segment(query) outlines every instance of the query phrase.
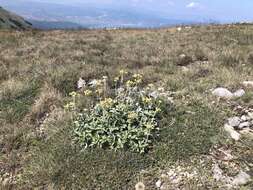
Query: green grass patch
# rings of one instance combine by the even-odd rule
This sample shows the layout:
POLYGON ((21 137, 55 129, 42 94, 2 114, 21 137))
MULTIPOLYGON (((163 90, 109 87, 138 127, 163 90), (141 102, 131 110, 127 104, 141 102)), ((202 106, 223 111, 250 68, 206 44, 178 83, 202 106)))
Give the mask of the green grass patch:
POLYGON ((222 124, 222 118, 220 114, 214 109, 208 106, 201 102, 197 101, 191 100, 191 103, 187 105, 179 107, 176 107, 174 111, 168 112, 168 116, 164 118, 161 122, 162 127, 160 140, 154 148, 154 153, 156 159, 163 162, 180 160, 189 159, 190 156, 203 154, 207 154, 212 146, 218 142, 219 137, 220 127, 222 124))
POLYGON ((28 87, 24 89, 13 97, 9 98, 10 97, 5 97, 0 100, 0 120, 2 120, 8 123, 16 123, 22 120, 24 117, 29 111, 29 110, 33 103, 35 98, 39 91, 40 86, 38 82, 36 81, 32 81, 28 87))
POLYGON ((102 149, 86 150, 81 151, 78 147, 73 146, 71 142, 72 140, 70 134, 71 129, 65 127, 64 129, 51 138, 46 142, 40 144, 33 153, 33 155, 25 176, 20 183, 27 188, 36 188, 48 187, 49 183, 54 189, 84 189, 110 189, 114 190, 123 189, 132 189, 134 186, 136 177, 140 171, 147 168, 152 165, 153 161, 149 157, 129 152, 105 150, 102 149))

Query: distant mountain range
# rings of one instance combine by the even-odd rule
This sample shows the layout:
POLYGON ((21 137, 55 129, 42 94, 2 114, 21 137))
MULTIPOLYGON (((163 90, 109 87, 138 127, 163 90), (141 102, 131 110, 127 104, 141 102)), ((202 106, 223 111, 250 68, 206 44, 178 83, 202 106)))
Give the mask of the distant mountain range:
POLYGON ((32 24, 29 22, 25 20, 21 17, 6 10, 1 7, 0 8, 0 29, 17 29, 22 30, 26 29, 31 28, 32 24))
POLYGON ((88 4, 84 6, 76 6, 60 4, 49 3, 37 1, 25 1, 19 0, 23 3, 18 3, 14 1, 1 0, 3 5, 10 10, 15 12, 25 18, 34 25, 35 28, 44 29, 51 29, 78 28, 111 28, 115 27, 132 28, 146 28, 161 27, 185 24, 214 23, 218 22, 214 20, 200 18, 190 19, 182 19, 182 17, 177 17, 169 18, 146 10, 142 10, 138 8, 134 7, 128 7, 127 9, 123 9, 118 7, 108 7, 104 6, 96 7, 88 4))

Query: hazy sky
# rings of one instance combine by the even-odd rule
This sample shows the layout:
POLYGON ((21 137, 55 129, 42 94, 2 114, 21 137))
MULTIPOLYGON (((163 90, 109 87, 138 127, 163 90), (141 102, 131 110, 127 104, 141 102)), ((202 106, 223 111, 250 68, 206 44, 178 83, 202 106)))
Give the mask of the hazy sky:
MULTIPOLYGON (((133 8, 134 7, 141 10, 143 9, 151 11, 149 13, 155 12, 161 15, 169 17, 172 16, 190 16, 188 15, 196 16, 200 16, 208 18, 218 19, 222 21, 240 21, 244 20, 253 21, 253 0, 26 0, 8 0, 8 1, 12 3, 29 2, 38 2, 57 3, 74 6, 84 6, 88 4, 91 5, 100 7, 103 6, 114 8, 125 9, 133 8)), ((0 0, 0 6, 2 2, 6 2, 6 0, 0 0)))

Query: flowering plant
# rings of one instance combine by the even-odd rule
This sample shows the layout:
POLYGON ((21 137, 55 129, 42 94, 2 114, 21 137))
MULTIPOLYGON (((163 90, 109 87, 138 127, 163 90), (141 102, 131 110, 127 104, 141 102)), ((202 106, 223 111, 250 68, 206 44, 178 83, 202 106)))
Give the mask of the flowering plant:
MULTIPOLYGON (((143 90, 140 86, 142 82, 142 76, 138 74, 132 76, 130 80, 124 82, 124 76, 127 72, 121 71, 119 76, 120 80, 120 85, 118 85, 119 80, 114 80, 117 84, 114 90, 115 94, 111 97, 102 97, 89 109, 76 114, 74 121, 74 140, 84 148, 93 148, 97 147, 102 148, 107 148, 116 150, 121 149, 126 149, 135 152, 144 153, 149 148, 152 143, 152 141, 159 132, 158 123, 159 113, 161 113, 161 108, 162 100, 156 97, 155 98, 149 95, 148 91, 143 90)), ((88 96, 94 93, 90 90, 85 90, 83 95, 88 96)), ((92 90, 96 93, 97 89, 96 88, 92 90)), ((75 105, 73 102, 71 105, 75 105)))

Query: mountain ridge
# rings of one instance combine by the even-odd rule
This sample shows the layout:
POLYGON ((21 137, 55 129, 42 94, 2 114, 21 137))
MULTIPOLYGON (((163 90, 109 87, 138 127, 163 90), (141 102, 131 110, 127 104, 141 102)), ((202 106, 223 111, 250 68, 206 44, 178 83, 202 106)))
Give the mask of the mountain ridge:
POLYGON ((32 28, 32 24, 20 16, 17 15, 13 13, 8 11, 0 6, 0 29, 13 29, 24 30, 32 28))

